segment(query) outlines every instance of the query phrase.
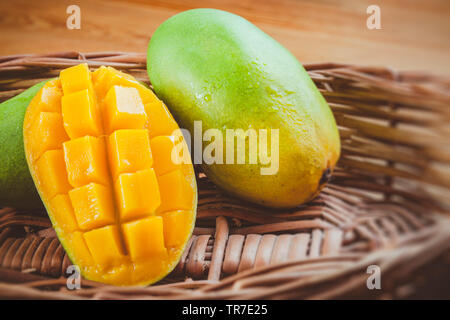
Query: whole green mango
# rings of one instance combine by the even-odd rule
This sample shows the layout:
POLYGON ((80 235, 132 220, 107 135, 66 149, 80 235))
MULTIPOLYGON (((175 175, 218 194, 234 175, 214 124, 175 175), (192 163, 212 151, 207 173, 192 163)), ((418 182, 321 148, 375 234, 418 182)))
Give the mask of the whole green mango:
POLYGON ((18 209, 42 209, 43 205, 35 187, 26 162, 23 138, 23 123, 26 110, 31 101, 37 93, 47 81, 47 80, 33 86, 16 96, 0 104, 0 190, 0 206, 11 206, 18 209))
POLYGON ((201 158, 203 170, 212 181, 226 191, 245 200, 270 207, 287 208, 299 205, 315 197, 328 180, 340 154, 340 139, 334 117, 327 103, 303 67, 291 53, 271 37, 243 18, 227 12, 211 9, 194 9, 175 15, 160 25, 149 42, 147 66, 150 79, 156 93, 168 106, 180 125, 188 130, 194 141, 198 139, 200 121, 203 134, 203 155, 194 149, 194 160, 197 164, 201 158), (246 152, 245 163, 228 162, 242 151, 246 152), (256 149, 251 146, 252 141, 258 141, 257 163, 249 161, 256 149), (266 155, 260 153, 265 137, 268 142, 266 155), (245 145, 237 143, 238 138, 244 139, 245 145), (226 133, 243 129, 234 135, 226 133), (212 148, 206 141, 217 144, 212 148), (223 161, 212 161, 222 157, 223 161))

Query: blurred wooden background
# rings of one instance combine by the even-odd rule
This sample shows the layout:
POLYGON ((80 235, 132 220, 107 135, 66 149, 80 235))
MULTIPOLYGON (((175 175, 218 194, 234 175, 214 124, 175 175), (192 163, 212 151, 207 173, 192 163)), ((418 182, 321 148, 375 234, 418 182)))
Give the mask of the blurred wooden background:
POLYGON ((84 52, 97 51, 128 51, 145 52, 151 35, 158 25, 171 16, 183 10, 200 7, 208 7, 226 10, 247 18, 284 45, 302 62, 334 61, 339 62, 390 66, 402 70, 427 70, 439 74, 450 75, 450 0, 310 0, 118 0, 114 1, 98 0, 0 0, 0 55, 28 53, 41 53, 72 50, 84 52), (81 30, 69 30, 66 26, 66 7, 75 3, 81 7, 81 30), (367 8, 371 3, 381 7, 381 30, 369 30, 366 26, 367 8))

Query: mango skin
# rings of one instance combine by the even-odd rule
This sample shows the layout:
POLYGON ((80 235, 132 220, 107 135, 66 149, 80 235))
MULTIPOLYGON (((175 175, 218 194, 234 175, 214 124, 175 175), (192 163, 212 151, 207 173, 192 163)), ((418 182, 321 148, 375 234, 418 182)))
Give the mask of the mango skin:
POLYGON ((10 206, 19 209, 44 209, 43 204, 37 192, 28 168, 25 156, 22 127, 26 110, 32 99, 48 80, 46 80, 33 86, 16 96, 0 104, 0 170, 0 206, 10 206))
POLYGON ((171 17, 156 30, 149 43, 147 65, 148 73, 155 92, 168 106, 181 127, 188 129, 193 136, 193 122, 201 119, 204 131, 211 128, 222 130, 225 145, 225 129, 279 129, 279 169, 276 175, 260 175, 260 168, 268 165, 252 164, 222 164, 202 165, 204 171, 211 180, 223 189, 236 196, 255 203, 270 207, 287 208, 299 205, 315 197, 328 180, 340 154, 340 139, 334 117, 327 103, 303 67, 292 54, 276 41, 245 19, 227 12, 211 9, 193 9, 171 17))

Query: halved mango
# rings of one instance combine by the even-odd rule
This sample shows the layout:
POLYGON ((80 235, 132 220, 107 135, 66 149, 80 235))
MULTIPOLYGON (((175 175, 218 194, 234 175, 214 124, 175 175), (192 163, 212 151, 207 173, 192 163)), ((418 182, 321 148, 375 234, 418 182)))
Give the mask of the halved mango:
POLYGON ((30 103, 24 120, 24 141, 27 160, 32 176, 59 238, 73 263, 78 265, 85 278, 114 285, 145 285, 153 283, 167 275, 177 264, 194 226, 197 201, 196 183, 192 163, 172 163, 171 153, 175 145, 174 131, 178 126, 164 105, 151 90, 138 82, 131 76, 109 67, 101 67, 92 73, 85 63, 61 71, 59 78, 48 82, 30 103))

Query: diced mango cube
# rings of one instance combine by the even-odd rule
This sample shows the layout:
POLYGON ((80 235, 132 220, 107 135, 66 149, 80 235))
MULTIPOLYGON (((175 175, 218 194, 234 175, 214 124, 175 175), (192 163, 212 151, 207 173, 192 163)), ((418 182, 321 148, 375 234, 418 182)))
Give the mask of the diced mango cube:
POLYGON ((103 133, 101 119, 95 98, 91 91, 87 90, 80 91, 70 94, 62 96, 62 114, 64 123, 64 127, 68 135, 73 139, 87 135, 98 136, 103 133))
POLYGON ((107 69, 107 67, 102 65, 103 66, 101 66, 95 70, 96 71, 91 72, 91 78, 95 89, 95 84, 101 81, 99 81, 103 76, 104 74, 107 69))
POLYGON ((152 151, 154 155, 154 168, 157 175, 158 176, 162 175, 174 170, 178 169, 180 166, 178 155, 174 155, 176 151, 175 146, 174 136, 158 136, 153 138, 150 143, 152 151), (174 152, 174 154, 171 153, 174 152))
POLYGON ((171 247, 180 245, 187 242, 186 241, 190 231, 189 225, 191 224, 191 216, 190 212, 186 211, 179 210, 175 211, 166 212, 162 214, 165 245, 167 247, 171 247))
POLYGON ((76 253, 77 261, 77 262, 81 263, 85 265, 94 265, 94 261, 90 252, 87 246, 84 238, 82 232, 78 231, 74 231, 76 232, 71 233, 69 237, 69 248, 68 253, 72 252, 76 253))
POLYGON ((51 212, 54 220, 54 225, 61 228, 64 232, 72 232, 79 229, 76 220, 74 212, 69 196, 66 194, 61 194, 54 197, 50 202, 51 212))
POLYGON ((122 130, 118 130, 109 136, 108 143, 108 150, 112 175, 114 180, 116 179, 119 174, 125 173, 129 173, 151 168, 153 163, 152 153, 150 147, 150 143, 147 130, 143 129, 124 129, 122 130))
POLYGON ((77 222, 81 229, 85 230, 102 227, 115 222, 115 210, 111 190, 108 188, 99 184, 91 183, 89 184, 69 191, 69 195, 73 207, 77 222))
POLYGON ((99 101, 102 101, 106 95, 111 86, 112 85, 110 85, 113 74, 109 67, 102 66, 92 73, 93 85, 99 101))
POLYGON ((135 261, 141 259, 150 258, 154 256, 163 256, 167 255, 167 251, 164 245, 163 224, 162 218, 159 216, 153 216, 144 219, 131 222, 124 224, 123 226, 125 241, 132 260, 135 261))
POLYGON ((120 216, 123 221, 131 220, 144 215, 153 215, 161 202, 159 191, 158 182, 153 169, 148 169, 132 173, 125 173, 120 175, 115 184, 115 192, 120 213, 120 216))
POLYGON ((35 167, 40 189, 45 196, 49 199, 53 198, 56 195, 66 193, 71 189, 71 187, 68 181, 64 159, 64 155, 62 150, 49 150, 51 151, 46 151, 36 163, 35 167))
POLYGON ((28 106, 28 112, 31 114, 27 117, 32 120, 24 122, 24 128, 28 129, 35 119, 38 114, 42 112, 52 112, 61 113, 61 101, 62 93, 61 88, 56 86, 56 80, 51 80, 46 83, 38 93, 33 98, 28 106))
POLYGON ((107 67, 111 74, 111 80, 114 82, 110 83, 110 86, 117 85, 121 85, 128 86, 129 83, 127 82, 120 82, 121 80, 126 81, 124 80, 129 81, 135 82, 137 83, 136 79, 131 75, 120 71, 111 67, 107 67))
POLYGON ((147 125, 149 132, 151 138, 162 135, 172 135, 174 130, 179 129, 177 124, 162 101, 156 101, 144 105, 146 113, 148 118, 147 125))
POLYGON ((157 97, 153 92, 153 91, 141 84, 135 80, 127 80, 129 81, 125 81, 124 85, 128 85, 137 89, 144 105, 147 104, 159 101, 157 97))
MULTIPOLYGON (((121 72, 110 67, 101 66, 100 68, 95 71, 92 75, 94 83, 94 87, 96 91, 99 98, 104 99, 109 89, 114 85, 119 85, 127 87, 131 86, 127 83, 121 83, 121 79, 123 77, 121 72)), ((129 77, 131 76, 125 75, 129 77)))
POLYGON ((69 139, 63 127, 61 114, 52 112, 41 112, 32 125, 30 129, 30 133, 33 137, 30 141, 32 163, 36 160, 47 150, 60 149, 63 142, 69 139))
POLYGON ((61 113, 61 103, 62 93, 61 89, 55 86, 51 83, 47 83, 38 93, 39 97, 39 111, 54 112, 61 113))
POLYGON ((156 212, 161 213, 169 211, 188 209, 192 207, 193 197, 193 193, 192 188, 189 183, 186 179, 181 170, 176 170, 160 176, 158 176, 159 187, 160 189, 161 205, 156 212))
POLYGON ((60 79, 58 78, 50 80, 45 84, 45 86, 50 87, 55 87, 61 89, 62 89, 60 79))
POLYGON ((60 82, 65 96, 71 93, 87 89, 93 93, 93 87, 91 79, 91 74, 88 65, 85 63, 62 70, 60 73, 60 82))
POLYGON ((109 67, 101 67, 91 73, 86 63, 61 71, 59 79, 48 80, 28 105, 23 124, 24 146, 32 177, 45 205, 54 228, 72 263, 79 266, 82 274, 86 279, 119 286, 149 285, 167 275, 179 259, 191 233, 195 219, 197 189, 189 151, 180 129, 164 104, 148 86, 131 76, 109 67))
POLYGON ((92 73, 92 79, 94 83, 94 87, 99 99, 103 100, 109 88, 115 85, 126 87, 132 87, 138 90, 140 96, 144 104, 153 102, 159 100, 156 96, 151 90, 140 83, 130 75, 122 72, 110 67, 106 67, 102 66, 92 73))
POLYGON ((105 185, 109 185, 109 177, 104 138, 99 138, 88 136, 68 141, 63 144, 65 158, 69 181, 73 187, 79 187, 94 182, 105 185))
POLYGON ((119 85, 127 87, 132 87, 138 90, 140 96, 142 100, 143 104, 150 103, 156 101, 160 101, 153 92, 142 84, 138 82, 135 78, 130 75, 114 69, 113 68, 109 68, 111 71, 110 81, 109 85, 111 86, 115 85, 119 85))
POLYGON ((23 126, 27 129, 31 127, 31 126, 34 122, 36 115, 40 113, 41 111, 39 107, 37 106, 41 104, 40 97, 40 93, 38 92, 32 99, 29 104, 27 108, 26 117, 23 126))
POLYGON ((147 118, 144 107, 138 92, 135 88, 118 86, 113 86, 108 92, 105 98, 103 107, 104 115, 104 125, 106 133, 109 134, 114 131, 120 129, 143 129, 147 118))
POLYGON ((122 259, 124 254, 122 248, 121 241, 119 235, 118 228, 115 224, 101 228, 92 230, 83 234, 87 245, 93 257, 96 264, 103 266, 109 266, 114 264, 118 262, 122 259))

